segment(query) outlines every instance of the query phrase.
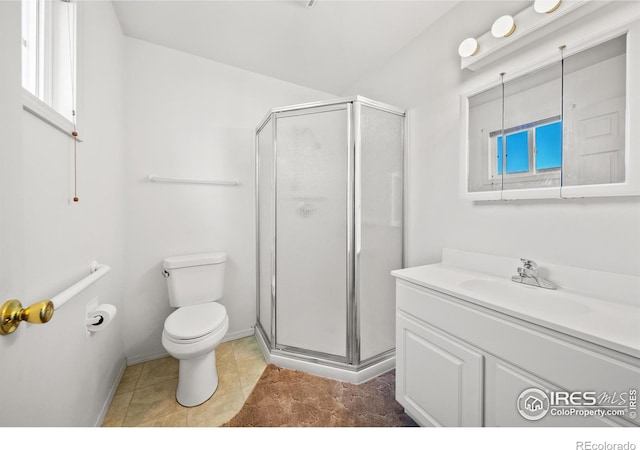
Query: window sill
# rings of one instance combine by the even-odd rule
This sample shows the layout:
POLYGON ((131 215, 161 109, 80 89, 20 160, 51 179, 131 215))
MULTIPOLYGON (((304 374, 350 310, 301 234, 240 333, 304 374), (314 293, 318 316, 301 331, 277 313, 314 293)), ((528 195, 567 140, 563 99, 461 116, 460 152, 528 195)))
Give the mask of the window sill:
MULTIPOLYGON (((527 172, 511 173, 506 175, 503 179, 504 183, 532 182, 540 181, 553 180, 560 180, 560 169, 550 169, 548 170, 541 170, 535 173, 527 172)), ((500 179, 500 175, 496 175, 495 179, 498 180, 500 179)))
POLYGON ((636 180, 633 184, 628 182, 596 185, 570 186, 559 186, 546 188, 510 189, 498 191, 461 192, 461 198, 465 200, 470 200, 475 202, 486 201, 522 200, 545 199, 597 198, 629 196, 640 196, 640 180, 636 180))
MULTIPOLYGON (((73 123, 68 119, 45 103, 23 88, 22 91, 22 99, 23 109, 44 122, 63 133, 70 136, 74 129, 73 123)), ((82 142, 79 138, 78 142, 82 142)))
MULTIPOLYGON (((560 184, 560 170, 554 170, 549 172, 540 172, 536 174, 524 173, 526 174, 513 174, 507 175, 501 182, 499 176, 496 177, 494 182, 492 183, 491 179, 487 179, 479 186, 485 188, 485 190, 480 192, 492 191, 491 187, 497 185, 501 184, 504 186, 530 185, 537 182, 539 188, 549 187, 544 185, 553 182, 557 182, 557 188, 560 184)), ((515 189, 514 188, 504 188, 503 190, 515 189)), ((536 189, 536 186, 531 187, 536 189)), ((522 187, 516 189, 523 189, 522 187)))

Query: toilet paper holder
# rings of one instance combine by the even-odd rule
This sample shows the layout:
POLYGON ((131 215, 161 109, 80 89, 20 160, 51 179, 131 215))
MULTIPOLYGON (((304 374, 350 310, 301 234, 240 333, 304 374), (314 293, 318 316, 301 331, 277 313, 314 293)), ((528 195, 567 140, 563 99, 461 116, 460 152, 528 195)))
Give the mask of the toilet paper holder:
POLYGON ((88 317, 86 321, 87 326, 91 325, 98 326, 96 325, 101 325, 104 321, 104 316, 99 314, 92 317, 88 317))
POLYGON ((86 324, 88 331, 95 332, 100 331, 108 326, 115 316, 117 312, 117 308, 113 305, 107 304, 101 304, 103 305, 98 305, 95 309, 88 313, 86 320, 86 324))

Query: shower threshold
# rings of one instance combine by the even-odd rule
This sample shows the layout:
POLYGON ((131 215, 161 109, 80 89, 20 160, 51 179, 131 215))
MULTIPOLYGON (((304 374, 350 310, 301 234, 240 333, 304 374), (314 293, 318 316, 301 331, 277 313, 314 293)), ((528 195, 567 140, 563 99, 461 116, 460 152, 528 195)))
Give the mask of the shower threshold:
POLYGON ((270 349, 260 330, 256 327, 255 336, 266 362, 284 368, 302 371, 314 375, 355 384, 361 384, 395 368, 395 349, 385 353, 374 359, 369 363, 364 363, 357 367, 341 363, 276 349, 270 349))

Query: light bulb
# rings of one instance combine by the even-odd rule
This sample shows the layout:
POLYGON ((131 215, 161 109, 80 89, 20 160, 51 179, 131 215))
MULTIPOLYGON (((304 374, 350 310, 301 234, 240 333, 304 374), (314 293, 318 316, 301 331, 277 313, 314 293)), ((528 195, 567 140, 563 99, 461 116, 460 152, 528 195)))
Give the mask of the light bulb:
POLYGON ((510 36, 515 31, 516 27, 515 21, 513 17, 509 15, 505 15, 500 17, 496 20, 492 26, 491 31, 492 35, 497 38, 506 37, 510 36))
POLYGON ((534 10, 539 13, 551 13, 555 11, 561 4, 561 0, 535 0, 534 5, 534 10))
POLYGON ((479 49, 479 45, 476 39, 472 38, 467 38, 461 43, 458 49, 458 52, 461 57, 469 57, 474 55, 478 53, 479 49))

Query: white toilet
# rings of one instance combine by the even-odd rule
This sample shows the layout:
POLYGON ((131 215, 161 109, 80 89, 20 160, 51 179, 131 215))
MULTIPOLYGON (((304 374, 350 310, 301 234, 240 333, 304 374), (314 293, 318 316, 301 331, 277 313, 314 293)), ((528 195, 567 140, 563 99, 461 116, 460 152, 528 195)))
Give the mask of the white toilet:
POLYGON ((179 377, 176 398, 181 405, 189 407, 201 404, 212 396, 218 385, 218 377, 215 358, 215 349, 220 344, 228 330, 229 322, 225 307, 216 302, 222 298, 226 258, 226 254, 221 252, 212 252, 169 257, 164 259, 163 266, 168 288, 170 305, 179 308, 165 319, 162 341, 163 346, 170 355, 179 360, 179 377))

